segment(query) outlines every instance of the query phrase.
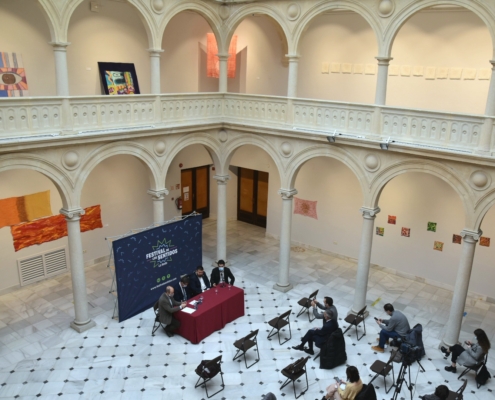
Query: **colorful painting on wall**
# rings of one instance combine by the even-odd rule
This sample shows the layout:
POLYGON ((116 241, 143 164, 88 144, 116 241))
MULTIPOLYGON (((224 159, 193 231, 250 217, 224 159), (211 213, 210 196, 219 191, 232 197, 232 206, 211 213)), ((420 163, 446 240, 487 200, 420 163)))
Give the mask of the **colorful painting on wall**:
MULTIPOLYGON (((219 67, 218 48, 216 38, 213 33, 207 33, 207 77, 219 78, 219 67)), ((237 39, 237 35, 233 35, 230 43, 229 50, 229 57, 227 63, 227 74, 228 78, 235 78, 236 72, 237 39)))
MULTIPOLYGON (((35 221, 22 223, 11 227, 11 231, 14 243, 14 247, 16 252, 26 247, 56 240, 68 235, 67 234, 67 228, 66 217, 60 214, 58 215, 39 219, 35 221)), ((103 227, 101 219, 101 210, 100 205, 85 208, 85 214, 81 217, 80 224, 81 233, 103 227)))
POLYGON ((428 222, 427 225, 427 231, 436 232, 437 227, 437 223, 433 222, 428 222))
POLYGON ((25 70, 23 65, 22 56, 20 53, 16 53, 0 52, 0 97, 24 97, 28 96, 28 87, 25 70))
POLYGON ((433 249, 439 251, 443 251, 443 247, 444 243, 439 241, 435 241, 434 244, 433 249))
POLYGON ((383 236, 384 236, 384 228, 382 227, 376 227, 376 235, 383 236))
POLYGON ((480 241, 479 242, 480 246, 490 247, 490 238, 486 237, 480 237, 480 241))
POLYGON ((388 223, 390 224, 394 224, 395 226, 396 222, 396 218, 398 217, 389 215, 388 218, 388 223))
POLYGON ((316 219, 318 219, 317 214, 317 201, 313 201, 305 200, 295 197, 294 198, 295 201, 294 206, 294 214, 298 214, 316 219))
POLYGON ((23 222, 31 221, 36 219, 53 215, 51 210, 50 197, 50 191, 45 191, 23 196, 0 199, 0 228, 7 226, 16 225, 23 222))
POLYGON ((140 94, 139 86, 134 64, 130 63, 118 63, 98 62, 98 65, 104 93, 108 95, 127 95, 140 94))
POLYGON ((462 236, 455 234, 453 234, 453 236, 452 243, 457 244, 461 244, 462 240, 462 236))
POLYGON ((410 237, 410 228, 402 227, 401 230, 401 236, 408 237, 410 237))

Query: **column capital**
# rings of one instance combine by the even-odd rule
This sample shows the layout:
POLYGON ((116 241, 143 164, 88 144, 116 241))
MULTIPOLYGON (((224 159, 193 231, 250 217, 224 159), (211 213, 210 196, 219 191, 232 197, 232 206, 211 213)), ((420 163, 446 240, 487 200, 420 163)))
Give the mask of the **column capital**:
POLYGON ((294 196, 299 192, 295 189, 284 189, 282 188, 278 190, 278 194, 282 197, 283 200, 292 200, 293 196, 294 196))
POLYGON ((85 214, 85 210, 81 208, 80 208, 69 210, 62 208, 59 212, 66 217, 66 220, 78 220, 82 217, 81 216, 85 214))
POLYGON ((229 53, 218 53, 217 56, 218 57, 220 61, 227 61, 229 59, 230 55, 229 53))
POLYGON ((164 51, 163 49, 148 49, 146 50, 150 53, 150 57, 160 57, 161 55, 164 51))
POLYGON ((495 69, 495 59, 491 59, 490 61, 489 59, 489 63, 492 65, 492 69, 495 69))
POLYGON ((229 179, 230 179, 230 175, 214 175, 213 177, 217 182, 217 184, 221 184, 226 185, 229 179))
POLYGON ((364 218, 375 218, 377 213, 378 214, 381 211, 379 207, 374 208, 362 207, 361 206, 360 211, 364 218))
POLYGON ((393 57, 380 56, 376 56, 375 59, 377 59, 378 63, 378 65, 384 65, 388 66, 391 60, 393 60, 393 57))
POLYGON ((67 46, 68 46, 72 43, 68 42, 49 42, 49 44, 55 49, 53 50, 62 51, 66 51, 67 46))
POLYGON ((298 62, 301 57, 301 55, 295 54, 286 54, 285 56, 289 61, 290 62, 298 62))
POLYGON ((479 240, 483 233, 481 230, 476 231, 472 231, 467 229, 463 229, 460 233, 460 234, 465 241, 467 240, 467 241, 475 243, 476 242, 479 240))
POLYGON ((169 193, 169 191, 165 188, 163 189, 159 189, 157 190, 153 189, 149 189, 147 192, 147 194, 153 197, 153 200, 163 200, 164 196, 168 195, 169 193))

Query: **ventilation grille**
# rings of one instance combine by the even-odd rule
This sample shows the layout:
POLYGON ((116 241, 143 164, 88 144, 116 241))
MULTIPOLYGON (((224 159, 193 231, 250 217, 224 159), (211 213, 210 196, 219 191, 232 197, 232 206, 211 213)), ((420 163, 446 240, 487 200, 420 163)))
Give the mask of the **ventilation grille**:
POLYGON ((60 274, 68 271, 67 254, 65 247, 41 254, 17 260, 21 287, 59 274, 60 274))

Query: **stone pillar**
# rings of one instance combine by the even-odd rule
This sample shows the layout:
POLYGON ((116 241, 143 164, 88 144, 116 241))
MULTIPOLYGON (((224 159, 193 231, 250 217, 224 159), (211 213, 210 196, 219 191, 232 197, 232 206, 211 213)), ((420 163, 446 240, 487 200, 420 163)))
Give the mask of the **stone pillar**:
POLYGON ((463 240, 459 265, 449 317, 447 324, 445 336, 442 342, 447 346, 451 346, 457 343, 461 329, 462 321, 470 280, 476 244, 483 232, 481 231, 476 232, 464 229, 461 233, 463 240))
POLYGON ((55 61, 56 82, 57 92, 57 96, 69 96, 69 82, 66 47, 71 43, 54 42, 49 43, 53 46, 55 61))
POLYGON ((291 242, 291 227, 293 203, 293 196, 297 194, 297 189, 281 189, 277 192, 282 196, 282 207, 281 224, 280 239, 279 262, 279 276, 278 283, 274 284, 274 289, 284 292, 286 292, 293 288, 289 281, 290 258, 291 242))
POLYGON ((84 209, 69 210, 61 209, 60 213, 65 215, 67 223, 68 241, 72 283, 75 315, 75 320, 70 325, 73 329, 80 333, 85 331, 95 326, 95 322, 90 319, 88 309, 88 304, 86 290, 86 285, 82 244, 80 228, 80 220, 82 215, 84 215, 84 209))
POLYGON ((492 66, 492 70, 490 84, 485 111, 485 115, 490 116, 495 116, 495 59, 489 61, 492 66))
POLYGON ((390 61, 394 58, 388 57, 374 57, 378 60, 378 64, 377 83, 375 97, 375 105, 385 105, 386 103, 387 84, 388 78, 388 69, 390 61))
POLYGON ((217 182, 218 195, 217 196, 217 261, 223 259, 221 260, 227 261, 227 247, 226 240, 227 232, 226 234, 227 224, 227 192, 226 187, 227 183, 230 178, 230 175, 215 175, 214 178, 217 182))
POLYGON ((379 207, 374 209, 363 207, 360 210, 363 216, 363 221, 360 247, 359 251, 355 291, 354 300, 351 313, 357 314, 366 304, 367 286, 369 274, 374 226, 374 221, 377 215, 380 211, 379 207))
POLYGON ((219 92, 222 93, 226 93, 228 90, 228 58, 231 56, 227 53, 228 54, 216 54, 219 58, 219 92))
POLYGON ((164 196, 168 195, 169 193, 167 189, 163 189, 157 190, 150 189, 146 192, 152 196, 153 202, 153 223, 159 223, 164 222, 164 196))
POLYGON ((495 60, 490 60, 492 67, 492 71, 488 95, 485 109, 485 113, 486 117, 483 126, 480 139, 477 150, 477 154, 483 154, 485 155, 490 154, 492 144, 493 128, 495 112, 495 60))
POLYGON ((290 55, 286 55, 289 61, 288 82, 287 97, 292 98, 297 97, 297 93, 298 71, 298 63, 300 56, 298 55, 290 55))
POLYGON ((149 49, 148 51, 150 54, 150 74, 151 94, 161 94, 161 78, 160 74, 161 72, 160 61, 161 53, 165 50, 159 49, 149 49))

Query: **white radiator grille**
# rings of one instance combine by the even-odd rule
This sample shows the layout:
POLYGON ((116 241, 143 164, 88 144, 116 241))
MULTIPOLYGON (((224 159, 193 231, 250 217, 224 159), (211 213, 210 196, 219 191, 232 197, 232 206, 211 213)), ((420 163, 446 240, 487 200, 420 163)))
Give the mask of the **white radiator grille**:
POLYGON ((45 253, 34 256, 31 256, 17 261, 21 287, 68 271, 67 254, 66 247, 49 251, 45 253))

